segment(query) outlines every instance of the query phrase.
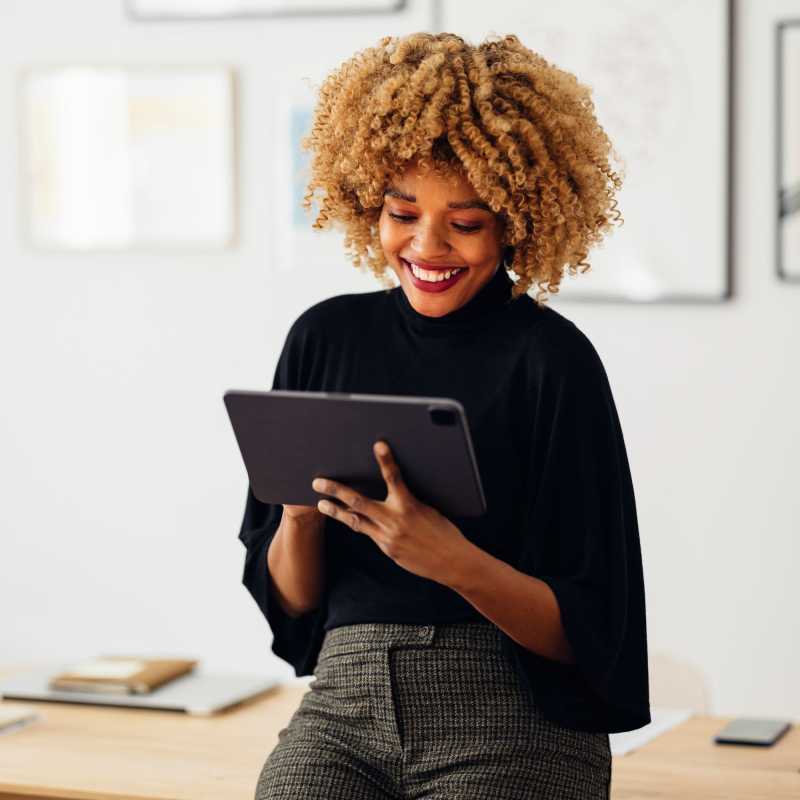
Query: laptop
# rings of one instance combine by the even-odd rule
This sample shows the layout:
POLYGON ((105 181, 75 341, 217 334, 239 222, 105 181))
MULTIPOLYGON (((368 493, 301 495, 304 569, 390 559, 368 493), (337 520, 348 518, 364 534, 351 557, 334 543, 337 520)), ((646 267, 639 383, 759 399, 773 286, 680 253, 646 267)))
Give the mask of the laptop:
POLYGON ((145 694, 116 694, 58 690, 51 690, 48 686, 49 678, 60 671, 60 664, 53 667, 30 670, 0 680, 0 695, 3 699, 66 702, 70 703, 177 711, 193 715, 208 716, 225 710, 261 695, 279 685, 279 681, 261 676, 226 674, 205 674, 201 671, 195 670, 145 694))

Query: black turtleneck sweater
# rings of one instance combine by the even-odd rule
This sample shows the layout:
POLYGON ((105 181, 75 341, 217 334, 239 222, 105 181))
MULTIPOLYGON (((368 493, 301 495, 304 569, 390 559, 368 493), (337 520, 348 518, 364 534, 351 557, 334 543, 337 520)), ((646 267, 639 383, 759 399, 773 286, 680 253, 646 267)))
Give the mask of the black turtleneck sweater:
MULTIPOLYGON (((468 303, 443 317, 428 317, 414 310, 402 288, 331 297, 305 310, 291 326, 274 372, 273 389, 449 397, 464 405, 488 506, 487 514, 477 518, 449 518, 471 542, 521 571, 545 581, 554 592, 577 663, 568 665, 532 653, 504 634, 506 652, 529 682, 544 715, 565 727, 595 732, 617 732, 639 728, 650 722, 644 584, 634 494, 622 431, 605 369, 590 340, 566 317, 526 295, 511 300, 512 279, 502 266, 468 303)), ((370 540, 330 517, 325 518, 326 585, 321 605, 296 619, 288 616, 271 593, 266 553, 280 522, 283 506, 261 503, 249 489, 239 537, 247 549, 243 580, 273 631, 272 651, 293 666, 297 675, 312 675, 325 631, 335 626, 364 622, 399 622, 429 624, 487 620, 467 600, 450 588, 402 569, 370 540)))

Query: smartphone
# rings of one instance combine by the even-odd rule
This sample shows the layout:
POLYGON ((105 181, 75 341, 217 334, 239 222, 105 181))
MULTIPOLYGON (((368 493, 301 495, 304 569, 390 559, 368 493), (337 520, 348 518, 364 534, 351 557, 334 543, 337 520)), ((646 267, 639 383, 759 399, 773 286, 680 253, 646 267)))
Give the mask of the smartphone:
POLYGON ((714 741, 720 744, 733 744, 767 746, 771 746, 791 728, 791 722, 784 720, 773 719, 735 718, 727 723, 719 733, 715 736, 714 741))

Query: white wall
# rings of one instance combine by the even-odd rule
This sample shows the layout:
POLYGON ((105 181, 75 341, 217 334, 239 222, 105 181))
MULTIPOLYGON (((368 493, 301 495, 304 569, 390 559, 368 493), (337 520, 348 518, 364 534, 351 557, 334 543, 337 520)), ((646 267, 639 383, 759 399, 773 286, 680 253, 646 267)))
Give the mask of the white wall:
MULTIPOLYGON (((86 0, 69 4, 31 0, 4 4, 0 13, 0 350, 4 398, 0 418, 0 609, 0 661, 5 664, 79 658, 102 651, 165 652, 198 656, 210 670, 267 671, 286 679, 293 671, 269 652, 269 630, 240 581, 244 551, 237 539, 247 480, 220 396, 227 387, 267 388, 288 325, 303 309, 330 294, 379 288, 332 251, 329 269, 313 275, 275 267, 270 201, 270 92, 275 70, 290 71, 297 21, 135 24, 123 18, 121 3, 86 0), (239 248, 221 255, 51 254, 29 250, 20 237, 16 71, 24 66, 64 62, 225 63, 240 69, 240 155, 241 237, 239 248)), ((737 73, 733 238, 736 296, 720 306, 562 304, 557 307, 589 335, 606 363, 622 421, 636 489, 645 570, 654 704, 692 695, 708 713, 800 716, 799 586, 796 576, 800 514, 800 378, 796 351, 800 337, 800 285, 781 284, 775 277, 774 229, 773 26, 778 17, 800 16, 800 2, 739 0, 736 48, 737 73)), ((303 29, 333 64, 349 55, 363 23, 346 19, 303 29)), ((414 2, 411 19, 385 32, 402 33, 427 27, 428 9, 414 2)), ((363 24, 364 47, 376 40, 373 21, 363 24)))

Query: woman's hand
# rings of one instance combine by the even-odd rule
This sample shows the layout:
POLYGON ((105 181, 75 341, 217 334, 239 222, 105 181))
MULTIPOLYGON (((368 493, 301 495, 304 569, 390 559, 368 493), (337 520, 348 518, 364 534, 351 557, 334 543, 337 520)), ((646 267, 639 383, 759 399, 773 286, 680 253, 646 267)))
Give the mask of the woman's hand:
POLYGON ((374 450, 389 493, 384 501, 373 500, 340 483, 323 478, 316 478, 312 483, 313 490, 335 497, 342 505, 329 500, 322 500, 317 504, 321 512, 340 521, 355 531, 370 536, 380 549, 400 566, 415 574, 447 585, 464 549, 469 543, 460 530, 438 511, 416 499, 407 488, 387 444, 377 441, 374 450))

